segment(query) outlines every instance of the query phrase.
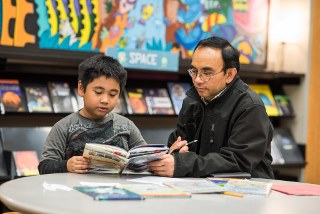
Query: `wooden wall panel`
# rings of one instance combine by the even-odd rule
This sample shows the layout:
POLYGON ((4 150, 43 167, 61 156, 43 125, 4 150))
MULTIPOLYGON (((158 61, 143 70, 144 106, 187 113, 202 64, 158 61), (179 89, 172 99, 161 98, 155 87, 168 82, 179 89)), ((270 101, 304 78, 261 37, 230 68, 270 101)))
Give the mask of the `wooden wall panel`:
POLYGON ((311 183, 320 184, 320 123, 320 21, 319 23, 320 15, 320 0, 313 0, 312 3, 311 32, 311 47, 310 74, 309 89, 308 120, 307 135, 306 154, 306 158, 307 164, 305 174, 305 182, 311 183))

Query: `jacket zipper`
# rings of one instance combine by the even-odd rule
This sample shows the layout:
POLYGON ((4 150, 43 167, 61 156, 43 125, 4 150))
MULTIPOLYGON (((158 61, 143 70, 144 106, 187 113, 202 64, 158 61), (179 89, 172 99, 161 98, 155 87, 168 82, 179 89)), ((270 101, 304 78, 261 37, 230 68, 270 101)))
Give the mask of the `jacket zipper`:
POLYGON ((215 132, 214 129, 215 125, 213 124, 212 123, 211 130, 211 134, 210 143, 214 143, 214 136, 215 132))

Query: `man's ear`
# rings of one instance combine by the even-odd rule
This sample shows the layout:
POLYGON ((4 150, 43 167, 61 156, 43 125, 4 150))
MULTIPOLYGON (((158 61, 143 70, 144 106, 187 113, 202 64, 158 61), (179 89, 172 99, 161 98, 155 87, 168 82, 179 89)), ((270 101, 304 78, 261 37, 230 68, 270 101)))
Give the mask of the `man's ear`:
POLYGON ((228 85, 233 80, 237 73, 237 72, 236 68, 228 68, 226 71, 226 77, 227 75, 226 82, 228 85))
POLYGON ((82 84, 81 80, 78 80, 78 92, 79 96, 83 97, 85 92, 84 89, 84 88, 82 84))

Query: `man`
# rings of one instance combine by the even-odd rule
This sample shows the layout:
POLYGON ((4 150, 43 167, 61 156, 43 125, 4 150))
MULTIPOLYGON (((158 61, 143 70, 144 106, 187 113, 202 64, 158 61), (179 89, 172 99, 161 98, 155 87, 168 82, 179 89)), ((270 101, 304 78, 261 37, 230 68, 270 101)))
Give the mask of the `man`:
POLYGON ((273 134, 273 128, 260 97, 243 82, 237 74, 240 68, 239 53, 229 42, 216 36, 200 41, 194 50, 191 67, 188 71, 195 86, 188 91, 178 118, 176 130, 169 136, 168 145, 171 146, 169 154, 165 155, 161 160, 150 163, 149 167, 156 175, 172 177, 205 177, 212 173, 233 172, 246 172, 251 173, 252 177, 265 178, 274 178, 271 166, 272 158, 270 152, 270 144, 273 134), (187 142, 197 140, 197 142, 186 146, 187 142))

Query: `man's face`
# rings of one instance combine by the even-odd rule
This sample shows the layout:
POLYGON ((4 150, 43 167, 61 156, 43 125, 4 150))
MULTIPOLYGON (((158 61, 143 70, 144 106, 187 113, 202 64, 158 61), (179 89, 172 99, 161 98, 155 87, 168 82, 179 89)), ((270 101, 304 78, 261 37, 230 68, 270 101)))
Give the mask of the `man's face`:
POLYGON ((205 100, 209 101, 225 88, 229 81, 224 71, 221 71, 224 69, 224 65, 222 57, 221 50, 216 48, 206 47, 198 47, 194 53, 192 59, 191 67, 198 75, 192 78, 193 83, 199 95, 200 96, 205 98, 205 100), (205 81, 202 79, 205 79, 205 76, 209 77, 209 80, 205 81))
POLYGON ((113 110, 119 98, 120 90, 120 86, 118 82, 111 78, 106 78, 105 76, 101 76, 96 78, 91 82, 87 85, 85 93, 80 82, 78 86, 78 91, 79 95, 83 97, 84 104, 84 108, 79 112, 85 117, 91 119, 99 119, 104 118, 107 114, 113 110))

